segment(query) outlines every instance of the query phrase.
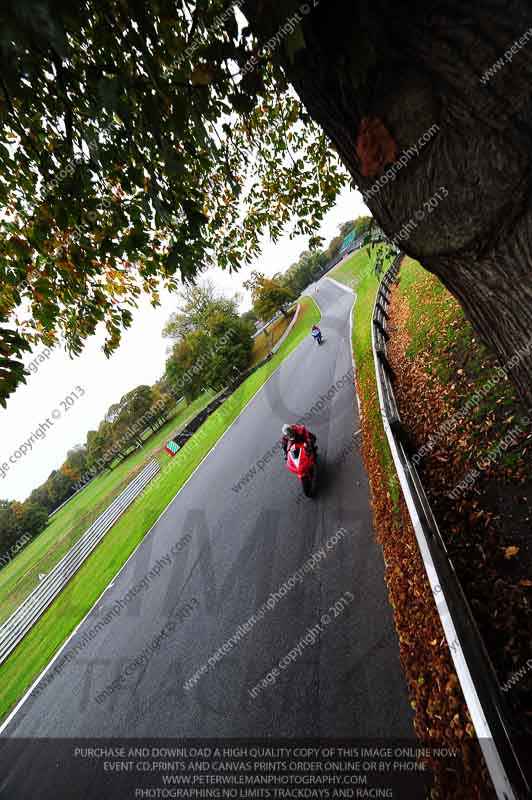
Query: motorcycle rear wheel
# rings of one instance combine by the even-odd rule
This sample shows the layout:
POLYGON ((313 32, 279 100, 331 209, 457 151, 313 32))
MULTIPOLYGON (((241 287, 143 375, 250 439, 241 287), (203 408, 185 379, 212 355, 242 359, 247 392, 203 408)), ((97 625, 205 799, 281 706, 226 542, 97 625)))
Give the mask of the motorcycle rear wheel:
POLYGON ((316 494, 317 486, 317 468, 315 463, 311 471, 308 475, 301 479, 303 491, 307 497, 314 498, 316 494))
POLYGON ((313 484, 312 477, 306 476, 301 479, 303 491, 307 497, 313 497, 313 484))

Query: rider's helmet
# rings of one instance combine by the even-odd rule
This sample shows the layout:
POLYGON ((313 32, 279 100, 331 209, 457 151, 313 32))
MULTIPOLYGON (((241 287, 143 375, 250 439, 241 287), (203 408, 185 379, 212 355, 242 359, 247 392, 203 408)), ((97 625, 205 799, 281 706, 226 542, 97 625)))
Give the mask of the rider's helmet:
POLYGON ((282 432, 283 436, 290 438, 294 434, 294 430, 293 426, 288 424, 284 424, 282 427, 282 432))

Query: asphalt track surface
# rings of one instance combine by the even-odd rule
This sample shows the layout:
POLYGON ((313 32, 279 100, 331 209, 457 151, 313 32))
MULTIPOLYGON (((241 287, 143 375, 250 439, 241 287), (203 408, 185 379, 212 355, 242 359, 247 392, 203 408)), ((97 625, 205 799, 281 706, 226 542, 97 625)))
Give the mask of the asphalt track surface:
MULTIPOLYGON (((185 536, 183 547, 146 587, 97 633, 88 645, 26 699, 1 733, 3 737, 113 737, 382 737, 413 738, 412 720, 384 578, 384 562, 372 530, 368 481, 353 436, 360 428, 356 399, 352 389, 349 320, 354 296, 324 278, 313 294, 321 309, 324 344, 319 348, 309 335, 291 354, 257 394, 182 489, 63 650, 70 651, 97 622, 185 536), (279 440, 281 425, 308 413, 315 408, 309 427, 318 435, 320 484, 316 499, 303 497, 298 479, 287 471, 279 451, 236 492, 235 486, 279 440), (187 689, 183 685, 274 592, 279 593, 273 607, 187 689), (303 646, 272 683, 252 697, 249 691, 319 622, 323 629, 303 646), (345 531, 303 579, 281 596, 278 588, 343 527, 345 531), (187 602, 190 612, 138 665, 125 671, 187 602), (323 625, 323 616, 346 591, 352 595, 339 614, 323 625), (343 386, 317 408, 317 403, 342 379, 343 386), (102 699, 100 694, 122 675, 120 686, 102 699)), ((45 786, 54 771, 35 764, 31 747, 1 766, 0 798, 51 797, 45 786)), ((89 785, 84 797, 92 797, 89 785)))

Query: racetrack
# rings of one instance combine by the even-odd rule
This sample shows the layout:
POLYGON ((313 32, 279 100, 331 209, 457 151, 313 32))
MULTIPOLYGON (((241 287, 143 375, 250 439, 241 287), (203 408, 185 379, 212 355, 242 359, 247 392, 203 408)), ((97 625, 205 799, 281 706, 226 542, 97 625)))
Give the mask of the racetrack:
MULTIPOLYGON (((353 295, 324 278, 313 295, 321 308, 324 343, 320 348, 308 336, 255 396, 175 498, 55 661, 56 668, 65 654, 85 642, 82 650, 54 672, 52 667, 2 730, 5 737, 413 737, 411 715, 383 576, 384 564, 372 532, 367 479, 352 435, 360 429, 353 387, 349 324, 353 295), (320 481, 316 499, 303 498, 298 480, 285 469, 280 452, 263 459, 279 440, 281 423, 298 419, 315 408, 309 426, 318 436, 320 481), (265 614, 213 661, 212 656, 275 591, 279 594, 265 614), (251 695, 249 691, 299 643, 299 648, 274 680, 251 695), (279 588, 328 542, 324 556, 280 596, 279 588), (88 642, 87 634, 120 599, 124 605, 88 642), (122 598, 158 564, 161 572, 145 582, 135 598, 125 602, 122 598), (319 623, 323 629, 302 647, 302 637, 319 623), (153 651, 146 650, 163 629, 167 632, 153 651), (329 610, 343 596, 342 612, 329 610), (197 681, 188 689, 183 686, 196 673, 197 681), (330 390, 330 399, 315 407, 330 390), (178 616, 187 603, 187 618, 178 616)), ((40 797, 43 777, 22 755, 4 767, 0 782, 0 797, 40 797)))

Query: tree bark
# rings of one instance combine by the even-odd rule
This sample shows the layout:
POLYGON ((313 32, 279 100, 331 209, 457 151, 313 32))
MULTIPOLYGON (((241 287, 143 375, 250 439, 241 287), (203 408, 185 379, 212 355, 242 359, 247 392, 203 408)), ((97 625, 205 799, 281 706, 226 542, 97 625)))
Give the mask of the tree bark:
POLYGON ((313 119, 323 128, 361 191, 375 190, 365 202, 388 237, 400 236, 400 248, 438 276, 460 303, 481 338, 494 350, 527 403, 532 406, 532 220, 531 191, 532 149, 532 9, 525 0, 429 3, 380 0, 334 0, 300 5, 298 0, 247 0, 243 10, 262 43, 273 37, 290 18, 300 20, 295 34, 282 38, 271 57, 281 65, 313 119), (374 132, 363 138, 368 121, 374 132), (485 72, 501 59, 493 73, 485 72), (393 163, 386 184, 383 176, 393 163), (430 129, 434 133, 419 145, 430 129))

